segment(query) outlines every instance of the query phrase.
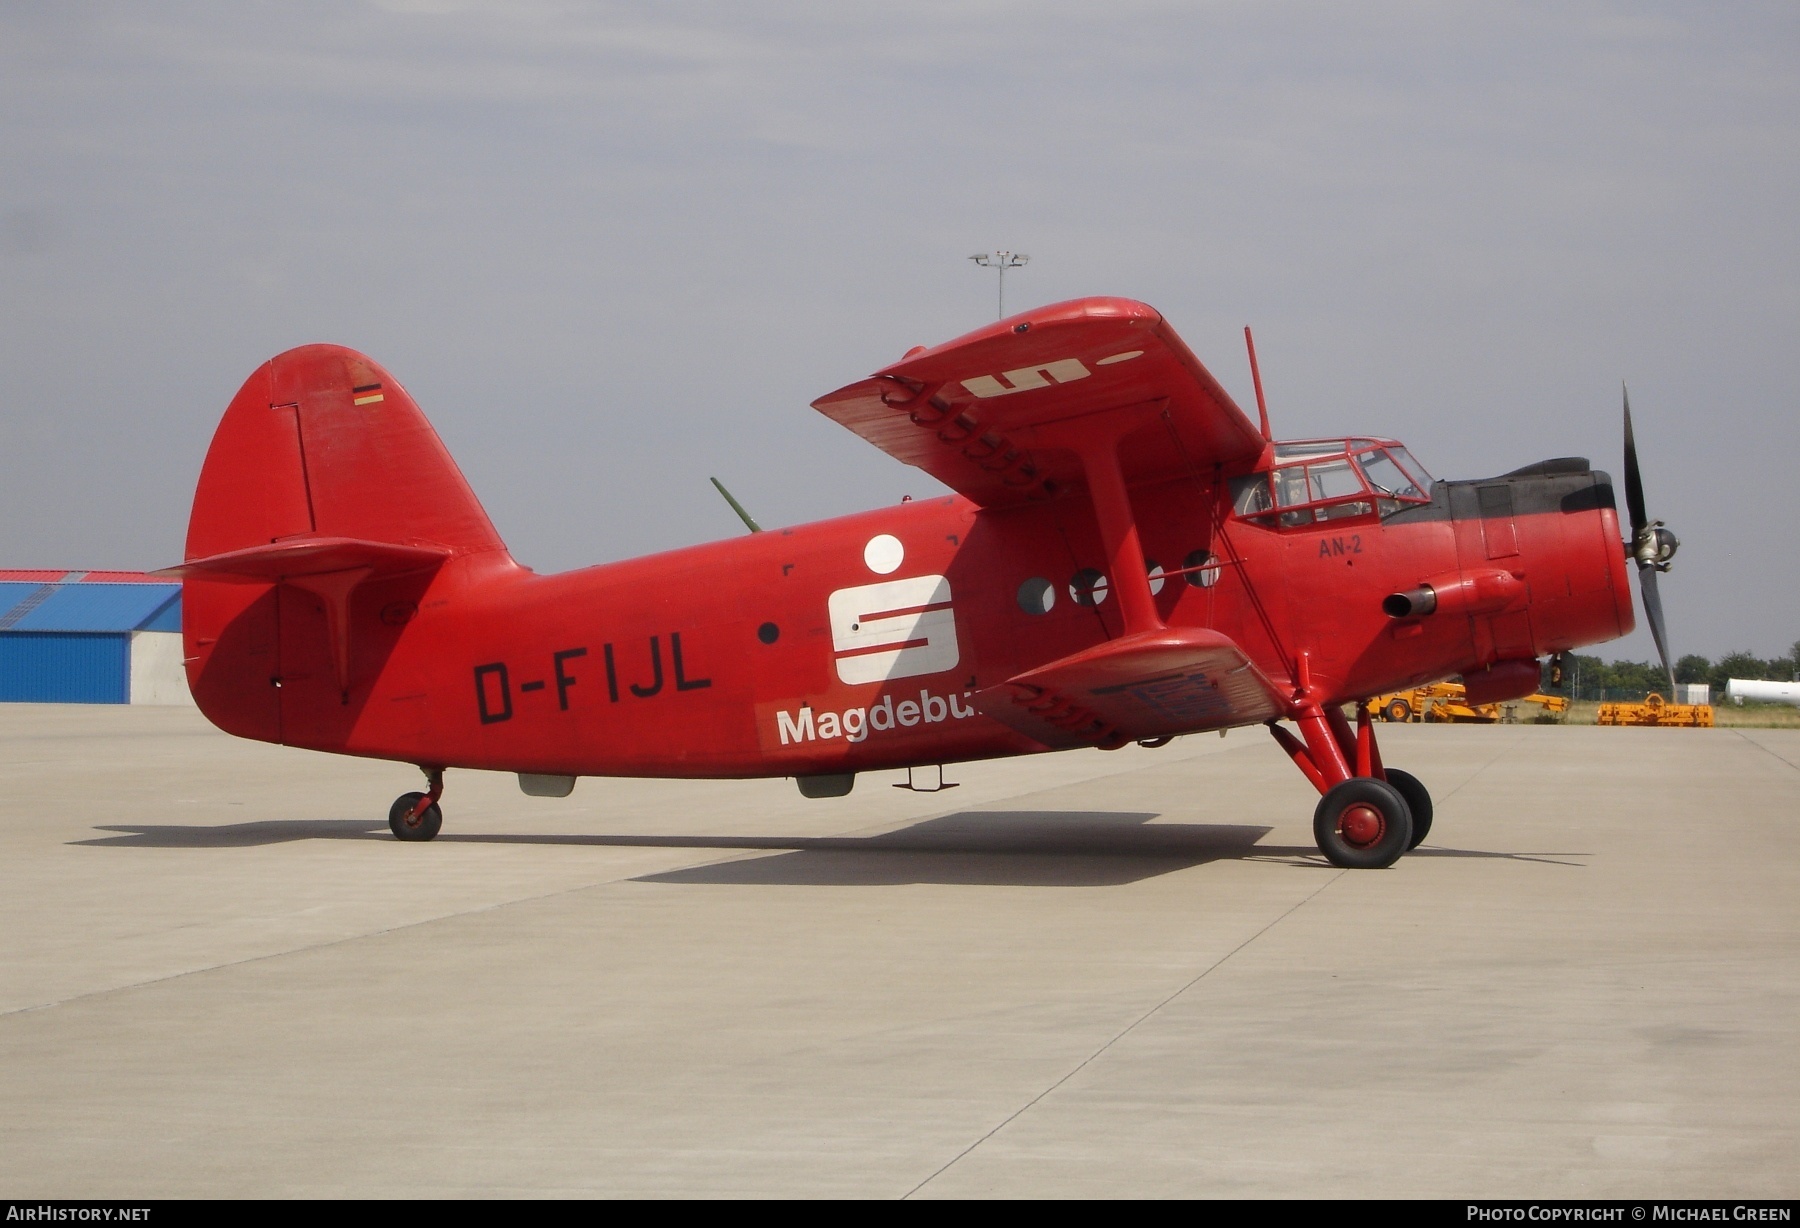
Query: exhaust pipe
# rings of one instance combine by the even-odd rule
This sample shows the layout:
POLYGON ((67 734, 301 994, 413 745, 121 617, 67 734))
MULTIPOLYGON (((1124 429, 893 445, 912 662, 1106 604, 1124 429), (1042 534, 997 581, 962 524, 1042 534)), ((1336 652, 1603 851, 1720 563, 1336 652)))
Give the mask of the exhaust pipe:
POLYGON ((1529 593, 1521 575, 1494 568, 1483 568, 1434 577, 1409 590, 1392 594, 1382 600, 1382 611, 1391 618, 1398 619, 1427 616, 1437 612, 1453 615, 1481 615, 1501 613, 1523 608, 1529 593))
POLYGON ((1436 591, 1429 585, 1421 585, 1413 589, 1390 595, 1382 601, 1383 612, 1393 619, 1426 616, 1436 611, 1438 605, 1436 591))

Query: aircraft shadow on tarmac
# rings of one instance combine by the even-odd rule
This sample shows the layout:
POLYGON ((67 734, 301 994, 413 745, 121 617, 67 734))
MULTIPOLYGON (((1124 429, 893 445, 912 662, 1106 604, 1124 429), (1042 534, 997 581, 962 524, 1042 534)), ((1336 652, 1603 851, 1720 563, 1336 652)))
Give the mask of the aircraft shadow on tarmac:
POLYGON ((1267 826, 1151 823, 1153 812, 973 811, 940 816, 877 835, 778 841, 754 839, 731 842, 727 847, 770 851, 776 855, 733 859, 641 876, 633 881, 674 884, 739 885, 864 886, 919 884, 1057 886, 1108 886, 1134 882, 1212 861, 1268 855, 1257 843, 1273 829, 1267 826))
MULTIPOLYGON (((1253 860, 1329 869, 1314 845, 1268 845, 1260 842, 1274 829, 1264 825, 1152 823, 1154 812, 1092 811, 969 811, 937 817, 876 835, 815 837, 591 833, 444 833, 437 842, 685 849, 720 852, 763 852, 771 856, 730 859, 641 876, 633 881, 673 884, 871 886, 923 883, 981 885, 1100 886, 1130 883, 1218 860, 1253 860)), ((216 826, 104 825, 97 829, 119 834, 71 843, 87 846, 151 848, 242 848, 315 839, 392 841, 384 822, 363 820, 268 820, 216 826)), ((1563 858, 1582 854, 1535 854, 1451 849, 1426 845, 1410 857, 1503 859, 1579 866, 1563 858)))
POLYGON ((221 825, 97 825, 96 830, 119 833, 112 836, 69 842, 73 845, 96 847, 182 848, 233 848, 254 847, 315 839, 393 839, 385 821, 348 820, 264 820, 221 825))

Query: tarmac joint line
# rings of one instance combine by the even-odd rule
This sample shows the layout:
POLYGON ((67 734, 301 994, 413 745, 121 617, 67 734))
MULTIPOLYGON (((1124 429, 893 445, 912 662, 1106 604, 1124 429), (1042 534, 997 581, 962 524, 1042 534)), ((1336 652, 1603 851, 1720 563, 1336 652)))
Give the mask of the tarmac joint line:
POLYGON ((1068 1071, 982 1135, 904 1194, 901 1200, 908 1200, 1077 1075, 1137 1028, 1149 1020, 1239 953, 1310 902, 1349 871, 1340 869, 1328 879, 1143 1013, 1068 1071))
POLYGON ((1751 737, 1741 729, 1732 729, 1735 734, 1746 742, 1770 755, 1789 767, 1800 772, 1800 766, 1756 739, 1751 737))
POLYGON ((1440 803, 1455 795, 1490 769, 1523 740, 1522 736, 1516 736, 1501 746, 1494 756, 1459 783, 1436 800, 1440 803))
POLYGON ((621 874, 614 877, 576 884, 537 894, 490 901, 322 940, 266 952, 227 959, 108 986, 73 993, 61 998, 0 1009, 0 1020, 31 1013, 55 1009, 85 1000, 129 992, 220 971, 333 949, 441 923, 529 904, 632 881, 633 875, 621 874))

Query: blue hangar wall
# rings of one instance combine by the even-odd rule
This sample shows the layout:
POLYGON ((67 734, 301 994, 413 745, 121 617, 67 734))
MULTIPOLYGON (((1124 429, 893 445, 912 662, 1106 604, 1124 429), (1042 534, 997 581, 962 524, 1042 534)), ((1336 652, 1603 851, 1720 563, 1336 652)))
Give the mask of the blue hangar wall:
POLYGON ((190 703, 181 669, 180 626, 180 586, 132 573, 0 572, 0 702, 95 703, 190 703))

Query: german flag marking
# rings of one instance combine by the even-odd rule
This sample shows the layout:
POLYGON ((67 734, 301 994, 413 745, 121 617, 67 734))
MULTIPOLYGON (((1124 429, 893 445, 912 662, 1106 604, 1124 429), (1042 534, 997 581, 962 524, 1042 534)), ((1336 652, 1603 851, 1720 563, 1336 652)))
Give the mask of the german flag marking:
POLYGON ((354 387, 352 391, 354 405, 360 406, 384 401, 384 395, 381 384, 377 384, 354 387))

